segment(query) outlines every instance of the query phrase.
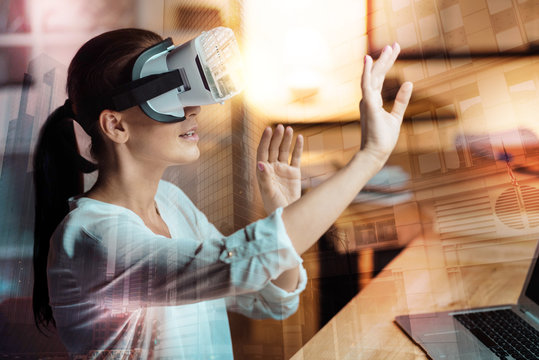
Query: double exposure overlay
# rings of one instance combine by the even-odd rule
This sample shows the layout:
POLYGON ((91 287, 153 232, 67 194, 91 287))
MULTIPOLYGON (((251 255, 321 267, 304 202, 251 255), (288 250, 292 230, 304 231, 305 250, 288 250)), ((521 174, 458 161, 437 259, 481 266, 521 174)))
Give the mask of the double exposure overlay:
MULTIPOLYGON (((257 146, 264 127, 289 123, 305 140, 301 169, 304 195, 347 164, 361 144, 360 85, 364 54, 371 54, 376 59, 384 45, 399 42, 403 52, 386 78, 383 93, 388 108, 402 82, 414 82, 414 91, 403 123, 398 144, 383 169, 366 186, 326 234, 302 258, 309 278, 297 312, 285 320, 252 320, 237 314, 228 314, 236 359, 312 359, 313 353, 299 350, 311 340, 335 345, 321 358, 351 357, 336 350, 346 342, 350 349, 376 351, 385 345, 366 335, 375 326, 394 335, 395 346, 415 346, 390 323, 397 314, 482 306, 493 289, 470 287, 467 279, 476 277, 488 265, 493 277, 514 273, 515 282, 506 281, 505 290, 497 292, 499 303, 516 301, 539 235, 539 27, 539 7, 534 0, 379 0, 351 1, 165 0, 161 1, 8 0, 0 2, 0 359, 69 358, 54 330, 47 338, 36 330, 31 310, 34 207, 32 153, 41 127, 48 115, 66 100, 65 88, 68 63, 83 42, 104 31, 126 27, 144 27, 181 44, 216 26, 233 28, 242 51, 247 85, 243 94, 224 104, 206 105, 198 117, 201 157, 196 163, 167 169, 165 179, 179 186, 224 236, 266 216, 256 183, 255 164, 257 146)), ((148 293, 134 280, 120 290, 136 292, 87 333, 97 342, 118 327, 148 293)), ((80 152, 87 153, 88 138, 77 128, 80 152)), ((85 175, 86 188, 92 186, 96 173, 85 175)), ((150 333, 159 338, 163 331, 156 322, 150 333)), ((122 264, 99 263, 94 266, 121 268, 122 264)), ((90 351, 80 359, 98 356, 90 351)), ((408 354, 423 356, 417 348, 408 354)))

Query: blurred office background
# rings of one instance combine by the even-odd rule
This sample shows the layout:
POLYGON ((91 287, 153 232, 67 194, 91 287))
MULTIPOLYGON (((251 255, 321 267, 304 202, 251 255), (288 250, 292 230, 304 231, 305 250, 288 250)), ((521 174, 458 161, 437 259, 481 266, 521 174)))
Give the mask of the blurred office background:
MULTIPOLYGON (((173 38, 177 45, 213 27, 226 26, 235 30, 244 58, 247 86, 243 94, 225 103, 204 107, 199 119, 201 157, 196 163, 168 170, 165 177, 181 187, 225 236, 265 215, 256 184, 255 169, 256 148, 262 131, 267 125, 290 124, 306 138, 302 166, 302 188, 306 193, 347 163, 360 146, 360 132, 358 107, 363 56, 369 52, 376 58, 384 45, 399 41, 403 53, 386 80, 384 94, 388 107, 400 83, 414 81, 414 93, 403 124, 398 145, 383 170, 364 189, 323 238, 302 257, 310 279, 297 313, 285 321, 255 321, 230 313, 234 352, 237 359, 288 359, 374 276, 383 276, 403 286, 414 281, 395 270, 383 271, 384 266, 406 246, 415 246, 418 258, 437 263, 447 274, 447 285, 458 292, 458 279, 467 248, 495 243, 511 258, 510 244, 539 235, 539 68, 539 4, 533 0, 314 0, 147 0, 89 1, 77 0, 0 0, 0 357, 65 359, 66 355, 57 337, 44 338, 34 328, 31 311, 33 222, 32 150, 46 116, 65 101, 66 70, 71 58, 84 41, 104 31, 122 27, 143 27, 173 38)), ((412 309, 414 297, 436 297, 435 286, 430 293, 407 294, 412 309)), ((88 187, 96 176, 87 177, 88 187)), ((417 277, 423 276, 419 265, 417 277)))

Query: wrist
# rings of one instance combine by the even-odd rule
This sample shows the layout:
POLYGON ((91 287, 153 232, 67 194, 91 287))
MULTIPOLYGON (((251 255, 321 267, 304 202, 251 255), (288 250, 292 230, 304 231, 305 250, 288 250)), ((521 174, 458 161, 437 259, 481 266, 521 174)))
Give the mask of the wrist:
POLYGON ((364 148, 359 151, 356 155, 356 156, 359 154, 363 154, 361 156, 366 158, 373 162, 373 164, 377 164, 382 168, 385 164, 390 156, 391 152, 376 150, 368 146, 365 146, 364 148))
POLYGON ((264 209, 266 213, 267 216, 268 214, 268 216, 274 212, 278 207, 270 206, 268 206, 264 205, 264 209))
POLYGON ((282 207, 284 207, 288 204, 281 205, 277 203, 273 202, 268 202, 270 201, 264 202, 263 200, 263 206, 265 211, 268 216, 274 212, 277 208, 282 207))
POLYGON ((377 151, 372 150, 368 148, 364 148, 355 154, 351 160, 349 165, 353 167, 358 166, 361 168, 361 171, 367 171, 372 174, 369 176, 374 176, 377 172, 381 170, 387 161, 389 154, 385 154, 377 151))

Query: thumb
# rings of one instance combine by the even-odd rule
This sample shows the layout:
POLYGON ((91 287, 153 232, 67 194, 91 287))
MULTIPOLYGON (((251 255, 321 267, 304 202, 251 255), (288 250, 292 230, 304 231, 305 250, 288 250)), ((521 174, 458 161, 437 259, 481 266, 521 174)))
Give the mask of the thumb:
POLYGON ((402 119, 411 97, 413 86, 412 82, 404 82, 401 86, 396 96, 394 104, 390 114, 399 119, 402 119))

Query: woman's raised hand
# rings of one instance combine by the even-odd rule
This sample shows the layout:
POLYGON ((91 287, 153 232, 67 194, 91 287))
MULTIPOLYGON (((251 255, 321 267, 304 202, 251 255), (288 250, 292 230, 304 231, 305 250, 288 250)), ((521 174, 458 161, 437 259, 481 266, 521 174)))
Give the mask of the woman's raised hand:
POLYGON ((279 124, 273 132, 270 126, 264 130, 257 151, 257 179, 263 202, 265 211, 269 214, 279 207, 284 207, 300 198, 301 194, 301 181, 300 164, 303 147, 303 137, 300 135, 297 136, 290 162, 288 161, 293 135, 293 129, 279 124))
MULTIPOLYGON (((290 166, 286 161, 286 157, 281 157, 279 143, 289 144, 290 140, 282 142, 280 133, 284 129, 278 127, 270 145, 271 129, 265 129, 258 153, 259 164, 273 164, 266 174, 258 171, 262 194, 267 199, 277 199, 284 193, 281 189, 289 190, 297 189, 296 194, 288 198, 294 202, 283 208, 282 219, 287 233, 296 251, 301 254, 311 247, 327 230, 357 196, 366 183, 381 169, 395 145, 399 135, 402 118, 411 95, 412 83, 404 83, 399 90, 392 111, 389 113, 383 110, 381 92, 384 79, 399 53, 399 47, 396 43, 393 47, 386 47, 375 64, 369 56, 366 57, 362 80, 363 98, 360 105, 361 114, 362 138, 361 150, 355 154, 349 162, 324 181, 313 188, 300 198, 294 201, 299 196, 300 179, 299 170, 299 155, 301 154, 302 140, 299 136, 290 166), (296 175, 290 183, 298 186, 281 186, 287 177, 274 175, 274 170, 282 166, 296 175)), ((283 152, 288 156, 289 145, 284 145, 283 152)), ((265 200, 265 205, 271 201, 265 200)))
POLYGON ((408 104, 413 88, 412 83, 408 82, 403 83, 398 92, 392 109, 390 113, 384 110, 381 93, 384 80, 386 75, 394 63, 400 51, 400 46, 396 43, 392 46, 386 46, 377 61, 373 64, 373 60, 369 55, 365 56, 365 61, 361 84, 362 90, 362 99, 360 103, 361 143, 361 149, 366 152, 371 154, 384 163, 386 161, 397 142, 404 113, 408 104))

